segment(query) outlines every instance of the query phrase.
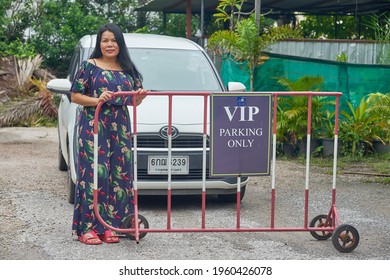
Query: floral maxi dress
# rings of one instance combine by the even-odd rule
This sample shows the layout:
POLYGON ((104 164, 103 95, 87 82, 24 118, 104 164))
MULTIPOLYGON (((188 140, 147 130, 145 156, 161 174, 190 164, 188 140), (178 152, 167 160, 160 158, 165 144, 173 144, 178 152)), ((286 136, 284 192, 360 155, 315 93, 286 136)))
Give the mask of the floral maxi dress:
MULTIPOLYGON (((121 228, 123 220, 133 213, 132 165, 131 146, 132 148, 130 119, 127 106, 132 104, 132 96, 119 96, 103 104, 99 113, 98 152, 98 212, 106 223, 117 228, 121 228)), ((74 234, 80 236, 87 232, 92 230, 99 234, 104 234, 105 229, 95 216, 93 208, 94 162, 94 136, 93 131, 95 107, 91 106, 85 106, 79 116, 78 123, 78 150, 77 179, 75 195, 74 214, 72 229, 74 234)), ((107 90, 115 92, 135 90, 141 86, 139 80, 135 80, 128 74, 122 71, 108 70, 100 68, 89 62, 85 61, 81 65, 70 90, 93 97, 98 97, 103 91, 107 90)))

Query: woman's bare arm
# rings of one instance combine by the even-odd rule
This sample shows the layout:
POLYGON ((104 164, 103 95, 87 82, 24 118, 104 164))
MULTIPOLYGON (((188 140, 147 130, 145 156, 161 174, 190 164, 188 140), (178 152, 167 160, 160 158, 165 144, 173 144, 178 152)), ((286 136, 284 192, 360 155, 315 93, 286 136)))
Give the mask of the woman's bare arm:
POLYGON ((99 102, 103 101, 105 102, 109 100, 112 96, 112 92, 110 91, 104 91, 98 98, 94 97, 91 97, 80 93, 72 92, 71 97, 72 102, 76 103, 83 106, 97 106, 99 102))

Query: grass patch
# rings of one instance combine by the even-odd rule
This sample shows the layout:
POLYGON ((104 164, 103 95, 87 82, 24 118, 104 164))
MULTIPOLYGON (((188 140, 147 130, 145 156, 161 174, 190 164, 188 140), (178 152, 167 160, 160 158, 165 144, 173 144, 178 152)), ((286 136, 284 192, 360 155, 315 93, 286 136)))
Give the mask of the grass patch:
MULTIPOLYGON (((351 156, 339 157, 337 160, 337 172, 341 174, 345 173, 355 173, 364 176, 363 181, 368 183, 373 182, 390 185, 390 153, 382 154, 375 154, 375 153, 359 157, 357 156, 353 157, 351 156)), ((310 167, 317 167, 325 174, 333 174, 333 157, 327 158, 312 156, 310 159, 310 167)), ((306 164, 306 157, 303 155, 299 155, 295 158, 290 158, 283 156, 279 156, 279 159, 294 161, 303 165, 306 164)))

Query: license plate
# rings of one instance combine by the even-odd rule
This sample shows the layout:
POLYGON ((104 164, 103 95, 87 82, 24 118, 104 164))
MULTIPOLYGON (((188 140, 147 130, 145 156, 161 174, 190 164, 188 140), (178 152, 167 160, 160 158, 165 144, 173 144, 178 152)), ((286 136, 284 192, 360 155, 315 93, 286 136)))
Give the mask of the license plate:
MULTIPOLYGON (((148 174, 151 175, 167 175, 168 173, 168 156, 148 156, 148 174)), ((172 156, 171 159, 171 174, 174 175, 184 175, 189 174, 189 157, 187 156, 172 156)))

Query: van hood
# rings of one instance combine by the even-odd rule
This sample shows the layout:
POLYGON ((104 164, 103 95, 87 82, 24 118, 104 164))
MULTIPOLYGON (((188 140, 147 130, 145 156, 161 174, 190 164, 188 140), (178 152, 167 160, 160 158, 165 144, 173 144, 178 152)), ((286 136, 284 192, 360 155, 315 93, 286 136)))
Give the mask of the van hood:
MULTIPOLYGON (((204 111, 204 96, 195 96, 191 95, 187 96, 181 96, 177 95, 172 97, 172 125, 176 127, 181 133, 203 133, 204 111)), ((136 107, 137 119, 137 133, 158 133, 161 128, 168 125, 169 97, 167 96, 158 96, 155 95, 151 96, 147 96, 140 105, 136 107)), ((130 115, 132 130, 134 125, 133 120, 133 106, 128 107, 130 115)), ((209 133, 209 99, 208 97, 207 106, 207 133, 209 133)))

